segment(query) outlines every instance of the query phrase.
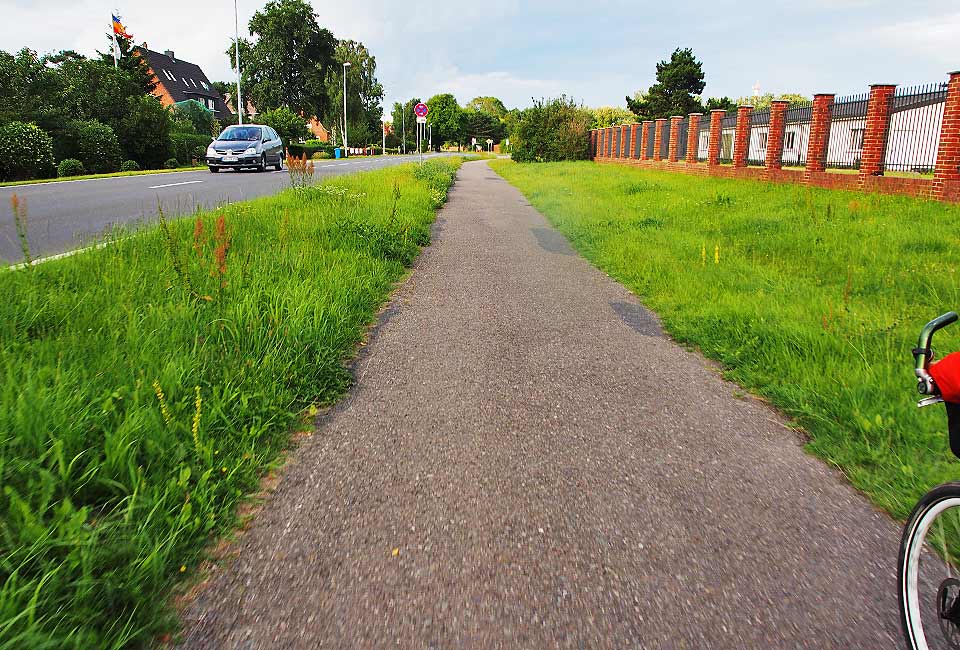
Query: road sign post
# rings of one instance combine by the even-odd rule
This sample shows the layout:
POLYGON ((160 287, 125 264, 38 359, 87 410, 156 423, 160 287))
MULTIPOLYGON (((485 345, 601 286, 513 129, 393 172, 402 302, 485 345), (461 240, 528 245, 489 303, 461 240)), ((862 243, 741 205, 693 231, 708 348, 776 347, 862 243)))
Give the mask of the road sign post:
POLYGON ((425 131, 426 118, 429 112, 429 107, 425 104, 421 102, 416 105, 414 110, 417 117, 417 145, 420 163, 422 166, 422 143, 425 131))

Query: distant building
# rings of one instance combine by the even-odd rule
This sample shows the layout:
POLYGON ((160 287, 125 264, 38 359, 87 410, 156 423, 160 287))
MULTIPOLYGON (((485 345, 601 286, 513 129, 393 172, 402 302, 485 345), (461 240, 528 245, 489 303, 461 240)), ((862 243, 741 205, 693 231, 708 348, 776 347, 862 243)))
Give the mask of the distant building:
POLYGON ((173 51, 168 50, 163 53, 153 51, 142 45, 136 49, 149 67, 154 76, 156 87, 153 94, 159 98, 164 106, 170 106, 191 99, 195 100, 213 112, 217 119, 231 115, 230 111, 220 94, 214 87, 199 66, 180 59, 176 59, 173 51))
POLYGON ((312 117, 307 123, 307 127, 316 139, 325 142, 330 142, 330 132, 316 117, 312 117))
MULTIPOLYGON (((258 110, 249 100, 245 101, 246 107, 245 115, 252 121, 258 114, 258 110)), ((223 97, 225 103, 228 109, 231 114, 236 114, 236 110, 234 105, 232 93, 225 93, 223 97)))

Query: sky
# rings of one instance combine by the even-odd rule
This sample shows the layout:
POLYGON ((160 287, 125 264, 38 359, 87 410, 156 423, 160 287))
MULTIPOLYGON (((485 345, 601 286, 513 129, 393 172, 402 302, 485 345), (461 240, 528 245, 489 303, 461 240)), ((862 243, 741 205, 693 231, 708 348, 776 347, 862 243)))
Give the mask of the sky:
MULTIPOLYGON (((519 2, 507 0, 459 1, 311 0, 321 24, 339 38, 363 41, 377 58, 379 79, 386 89, 386 104, 416 96, 425 99, 439 92, 452 92, 462 104, 479 95, 499 96, 508 107, 525 107, 535 98, 567 95, 589 106, 625 105, 625 97, 654 83, 657 63, 678 47, 691 47, 703 64, 707 86, 703 96, 750 96, 757 85, 761 92, 834 93, 841 95, 864 92, 871 83, 915 84, 944 81, 949 71, 960 70, 960 3, 955 0, 768 0, 764 2, 671 0, 654 4, 608 0, 574 2, 565 0, 519 2)), ((105 3, 97 0, 0 0, 0 50, 11 52, 26 46, 43 53, 70 48, 89 55, 105 48, 111 10, 119 9, 129 33, 155 50, 173 49, 178 57, 200 65, 212 81, 233 79, 225 51, 234 33, 234 3, 228 0, 105 3)), ((249 18, 266 4, 266 0, 237 0, 242 34, 249 18)))

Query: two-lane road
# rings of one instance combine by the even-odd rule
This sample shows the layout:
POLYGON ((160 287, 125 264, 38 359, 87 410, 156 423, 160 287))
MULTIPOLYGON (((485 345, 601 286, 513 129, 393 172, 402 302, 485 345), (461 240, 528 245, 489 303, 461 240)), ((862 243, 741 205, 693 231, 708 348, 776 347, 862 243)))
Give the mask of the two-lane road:
MULTIPOLYGON (((191 213, 198 207, 208 209, 225 204, 275 193, 289 186, 287 170, 279 172, 228 171, 214 174, 205 170, 3 187, 0 194, 0 262, 11 263, 23 261, 10 206, 10 198, 14 193, 26 201, 28 216, 28 238, 33 258, 52 255, 87 245, 96 240, 115 225, 155 221, 160 205, 166 215, 173 217, 191 213)), ((392 156, 384 158, 315 161, 315 175, 320 178, 387 167, 416 160, 417 156, 392 156)))

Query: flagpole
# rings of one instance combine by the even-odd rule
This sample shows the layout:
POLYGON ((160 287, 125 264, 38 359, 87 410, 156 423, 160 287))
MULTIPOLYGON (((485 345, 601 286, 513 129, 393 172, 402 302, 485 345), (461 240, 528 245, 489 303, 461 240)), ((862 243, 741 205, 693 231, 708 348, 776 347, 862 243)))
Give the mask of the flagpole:
POLYGON ((118 67, 119 53, 119 45, 117 39, 116 30, 113 23, 113 15, 111 18, 111 28, 110 28, 113 40, 113 54, 115 62, 115 69, 119 68, 118 67))

